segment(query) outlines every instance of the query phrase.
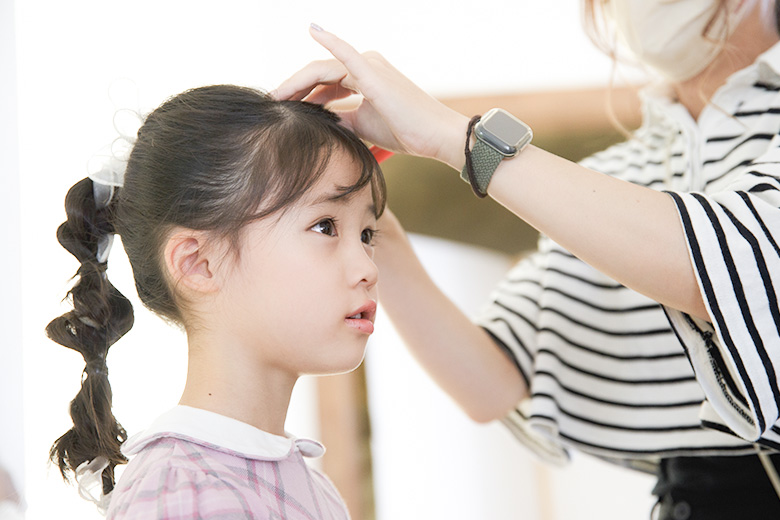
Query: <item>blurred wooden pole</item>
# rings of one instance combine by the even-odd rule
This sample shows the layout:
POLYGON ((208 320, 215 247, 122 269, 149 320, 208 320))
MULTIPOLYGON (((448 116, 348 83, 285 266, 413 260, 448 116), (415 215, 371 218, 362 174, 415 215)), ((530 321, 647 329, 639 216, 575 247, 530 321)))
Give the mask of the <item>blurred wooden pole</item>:
POLYGON ((327 450, 323 460, 323 470, 334 483, 348 506, 352 520, 370 520, 374 519, 373 482, 371 468, 369 423, 366 397, 365 373, 362 365, 356 371, 346 374, 318 378, 318 392, 321 434, 321 439, 327 450))

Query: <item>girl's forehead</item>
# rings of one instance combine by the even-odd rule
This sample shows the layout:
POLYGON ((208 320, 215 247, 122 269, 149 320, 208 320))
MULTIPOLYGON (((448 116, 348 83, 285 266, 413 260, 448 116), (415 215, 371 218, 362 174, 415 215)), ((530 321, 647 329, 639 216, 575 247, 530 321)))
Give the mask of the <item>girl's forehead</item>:
MULTIPOLYGON (((335 151, 330 158, 316 182, 307 191, 301 199, 302 203, 308 205, 351 196, 352 193, 345 195, 355 184, 359 182, 362 174, 362 165, 353 157, 342 151, 335 151)), ((369 187, 371 183, 367 183, 363 188, 369 187)), ((363 191, 362 188, 356 191, 363 191)))
POLYGON ((359 178, 363 167, 355 157, 343 150, 337 149, 331 155, 317 184, 323 183, 327 184, 328 180, 334 183, 345 186, 352 186, 359 178))

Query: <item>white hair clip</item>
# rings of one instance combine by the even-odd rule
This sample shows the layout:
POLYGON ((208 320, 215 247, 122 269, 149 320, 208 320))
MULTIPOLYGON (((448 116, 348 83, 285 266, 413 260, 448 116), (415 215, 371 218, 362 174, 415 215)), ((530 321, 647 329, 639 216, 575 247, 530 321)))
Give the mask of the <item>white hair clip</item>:
MULTIPOLYGON (((94 155, 87 164, 88 176, 93 182, 93 191, 96 207, 101 208, 106 207, 114 197, 116 189, 123 186, 125 172, 129 155, 135 143, 138 130, 143 123, 143 117, 139 109, 117 108, 114 115, 113 124, 118 136, 110 145, 103 148, 94 155)), ((115 81, 109 88, 109 96, 115 107, 126 106, 138 106, 138 90, 134 83, 129 80, 115 81)), ((100 238, 97 253, 97 262, 102 263, 106 262, 113 242, 113 234, 100 238)))

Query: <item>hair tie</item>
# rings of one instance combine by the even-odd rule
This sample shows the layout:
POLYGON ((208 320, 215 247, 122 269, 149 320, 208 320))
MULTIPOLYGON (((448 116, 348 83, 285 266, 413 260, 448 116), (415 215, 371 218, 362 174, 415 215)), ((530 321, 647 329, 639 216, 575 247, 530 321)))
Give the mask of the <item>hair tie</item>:
POLYGON ((107 263, 98 261, 99 262, 94 262, 82 263, 77 272, 78 276, 83 276, 94 273, 103 274, 107 269, 107 263))
POLYGON ((465 168, 468 178, 469 183, 471 186, 473 191, 479 198, 483 198, 488 194, 482 193, 478 185, 473 167, 473 162, 471 154, 471 137, 475 124, 481 120, 481 115, 475 115, 470 119, 467 129, 465 148, 464 152, 466 161, 465 168))
POLYGON ((87 362, 84 371, 88 375, 96 375, 107 376, 108 372, 108 369, 105 357, 101 357, 97 358, 94 358, 87 362))

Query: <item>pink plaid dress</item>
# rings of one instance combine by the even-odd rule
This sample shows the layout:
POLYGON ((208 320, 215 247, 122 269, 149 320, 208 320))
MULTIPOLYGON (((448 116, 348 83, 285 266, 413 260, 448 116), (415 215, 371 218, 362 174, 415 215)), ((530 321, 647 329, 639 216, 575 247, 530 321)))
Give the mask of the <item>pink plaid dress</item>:
POLYGON ((170 520, 197 519, 269 519, 312 520, 349 519, 349 514, 341 497, 327 477, 307 465, 303 457, 319 457, 325 452, 322 445, 312 440, 292 439, 273 435, 236 420, 211 412, 185 406, 178 406, 157 419, 148 430, 129 439, 123 447, 123 453, 132 458, 111 495, 107 518, 112 519, 166 519, 170 520))

